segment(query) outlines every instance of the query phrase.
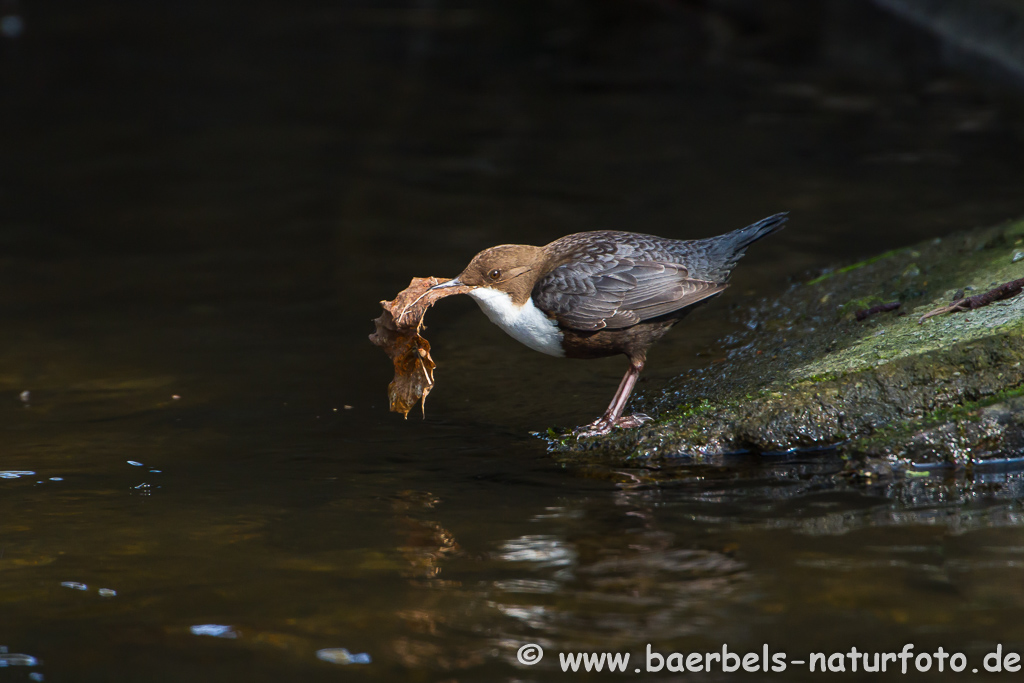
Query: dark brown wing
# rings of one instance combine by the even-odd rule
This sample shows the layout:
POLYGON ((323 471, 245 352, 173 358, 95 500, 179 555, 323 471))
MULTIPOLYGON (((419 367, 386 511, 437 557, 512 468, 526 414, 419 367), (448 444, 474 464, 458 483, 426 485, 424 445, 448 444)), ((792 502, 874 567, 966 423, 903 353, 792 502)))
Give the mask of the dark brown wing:
POLYGON ((537 283, 532 294, 535 302, 541 309, 551 312, 563 326, 582 331, 624 328, 648 319, 664 315, 698 302, 723 290, 727 285, 688 277, 687 268, 678 264, 638 259, 613 253, 597 253, 591 252, 555 269, 537 283))

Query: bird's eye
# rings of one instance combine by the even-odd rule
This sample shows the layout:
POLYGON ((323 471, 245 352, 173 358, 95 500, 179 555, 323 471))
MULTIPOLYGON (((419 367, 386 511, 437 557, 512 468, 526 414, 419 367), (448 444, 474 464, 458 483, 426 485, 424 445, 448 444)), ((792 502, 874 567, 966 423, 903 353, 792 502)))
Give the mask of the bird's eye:
POLYGON ((493 280, 498 280, 501 274, 501 273, 499 269, 492 269, 488 274, 489 278, 493 280))

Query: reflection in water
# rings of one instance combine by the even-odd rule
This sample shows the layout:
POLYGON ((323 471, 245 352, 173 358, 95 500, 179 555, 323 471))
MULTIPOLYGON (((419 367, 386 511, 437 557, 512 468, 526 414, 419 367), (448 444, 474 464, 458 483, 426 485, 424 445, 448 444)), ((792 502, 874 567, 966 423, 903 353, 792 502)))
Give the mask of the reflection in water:
MULTIPOLYGON (((953 632, 986 628, 1021 633, 1012 615, 1024 604, 1024 592, 1004 592, 1010 602, 982 621, 974 620, 967 594, 988 601, 992 593, 987 581, 1017 581, 1023 567, 1021 545, 979 544, 972 535, 990 536, 1005 527, 1019 542, 1021 475, 1007 476, 1001 485, 915 479, 869 490, 848 485, 836 465, 831 485, 822 480, 820 463, 804 476, 806 487, 788 487, 788 496, 772 491, 755 478, 736 476, 726 488, 695 496, 673 489, 621 490, 609 498, 578 496, 557 506, 547 506, 528 521, 538 531, 495 542, 495 551, 482 555, 468 548, 439 562, 437 571, 461 579, 425 588, 423 608, 401 613, 412 633, 395 641, 396 655, 407 666, 441 671, 476 670, 501 661, 514 667, 517 649, 529 642, 557 652, 596 651, 642 652, 648 642, 668 650, 699 651, 722 646, 759 648, 763 639, 778 648, 866 641, 880 648, 907 638, 939 642, 953 632), (839 620, 813 636, 801 623, 826 616, 839 620), (892 529, 886 544, 877 543, 884 528, 892 529), (864 635, 868 622, 882 631, 864 635)), ((537 671, 556 672, 556 657, 539 662, 537 671)))
POLYGON ((504 560, 514 562, 532 562, 542 567, 551 566, 564 566, 574 564, 575 556, 572 550, 563 546, 559 539, 541 536, 525 536, 520 538, 503 543, 498 556, 504 560))
POLYGON ((397 495, 393 504, 399 534, 403 539, 403 544, 396 549, 411 566, 405 575, 428 580, 432 585, 442 586, 448 583, 439 578, 441 571, 441 559, 459 553, 459 547, 452 534, 437 522, 419 519, 412 514, 414 510, 430 510, 441 500, 427 492, 404 491, 397 495))

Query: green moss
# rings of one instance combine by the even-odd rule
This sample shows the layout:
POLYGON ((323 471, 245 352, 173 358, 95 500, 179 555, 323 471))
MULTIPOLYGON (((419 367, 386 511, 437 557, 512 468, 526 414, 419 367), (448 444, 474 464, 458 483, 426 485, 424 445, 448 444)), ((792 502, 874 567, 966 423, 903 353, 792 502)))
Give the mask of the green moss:
POLYGON ((568 448, 572 442, 576 437, 571 431, 561 430, 557 428, 549 427, 546 432, 546 439, 550 448, 568 448))
POLYGON ((891 250, 859 262, 839 268, 835 270, 825 273, 818 277, 806 283, 808 285, 816 285, 837 275, 847 273, 864 267, 895 256, 906 250, 899 249, 897 250, 891 250))
POLYGON ((854 313, 859 310, 868 309, 878 304, 885 303, 884 298, 878 294, 871 294, 871 295, 848 301, 838 305, 837 309, 841 315, 846 315, 850 313, 854 313))
POLYGON ((680 406, 677 410, 668 413, 662 416, 661 420, 673 420, 682 421, 711 411, 715 409, 716 405, 707 399, 702 399, 696 403, 686 404, 685 407, 680 406))

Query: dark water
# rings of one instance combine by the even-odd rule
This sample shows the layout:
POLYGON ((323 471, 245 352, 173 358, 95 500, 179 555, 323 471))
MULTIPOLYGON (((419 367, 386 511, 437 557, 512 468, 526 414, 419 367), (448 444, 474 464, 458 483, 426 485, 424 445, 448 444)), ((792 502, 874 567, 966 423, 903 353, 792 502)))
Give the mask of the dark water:
MULTIPOLYGON (((922 478, 875 488, 845 484, 833 456, 748 457, 682 471, 679 484, 634 486, 627 471, 592 478, 557 466, 531 432, 589 421, 604 408, 625 365, 620 359, 576 364, 543 357, 502 336, 468 300, 445 300, 428 317, 439 377, 424 420, 386 411, 387 359, 365 340, 378 307, 416 275, 453 275, 480 248, 503 242, 541 243, 578 229, 615 228, 692 238, 730 230, 779 210, 793 211, 790 228, 751 251, 723 299, 692 316, 653 352, 641 390, 708 360, 730 328, 728 308, 774 293, 809 270, 963 228, 1024 215, 1024 133, 1019 96, 1010 88, 950 70, 941 46, 856 3, 775 3, 771 8, 712 11, 699 4, 492 3, 462 6, 309 3, 21 6, 25 32, 0 42, 0 312, 0 647, 0 680, 280 680, 541 681, 589 677, 559 671, 557 653, 582 649, 629 653, 715 650, 807 652, 961 650, 975 668, 990 649, 1024 652, 1024 513, 1019 475, 995 472, 971 480, 922 478), (322 648, 345 648, 372 661, 342 665, 316 658, 322 648), (524 643, 540 643, 548 655, 532 669, 515 662, 524 643)), ((819 679, 795 664, 784 673, 704 674, 706 680, 819 679)))

